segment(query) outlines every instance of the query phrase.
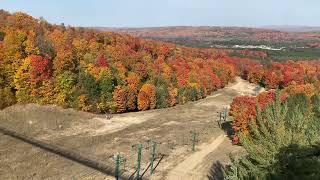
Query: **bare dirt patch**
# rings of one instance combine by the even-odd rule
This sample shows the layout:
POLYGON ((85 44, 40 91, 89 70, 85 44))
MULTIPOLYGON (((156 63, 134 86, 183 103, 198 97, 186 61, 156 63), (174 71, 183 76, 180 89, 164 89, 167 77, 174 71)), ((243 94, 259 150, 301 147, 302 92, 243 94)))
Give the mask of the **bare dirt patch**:
MULTIPOLYGON (((210 162, 206 161, 212 152, 216 152, 220 146, 214 150, 212 142, 225 133, 217 127, 217 113, 232 102, 232 98, 243 93, 253 94, 256 86, 238 78, 236 82, 214 93, 210 96, 197 102, 192 102, 170 108, 113 115, 112 119, 108 119, 103 115, 99 115, 53 106, 41 106, 32 104, 24 105, 16 105, 0 111, 0 124, 32 137, 72 150, 80 154, 97 159, 113 166, 115 161, 110 158, 116 153, 122 153, 128 160, 126 169, 128 174, 134 171, 136 160, 136 148, 132 146, 141 142, 144 147, 143 152, 142 167, 145 168, 150 158, 150 148, 148 148, 148 140, 152 139, 159 142, 158 152, 167 155, 156 170, 156 174, 151 179, 164 179, 167 175, 176 174, 176 178, 181 176, 169 170, 182 167, 181 162, 187 161, 190 156, 194 159, 199 159, 195 168, 205 176, 213 161, 222 159, 228 156, 222 153, 210 162), (195 154, 191 150, 191 132, 199 132, 199 149, 195 154)), ((4 135, 0 134, 0 179, 69 179, 73 178, 80 179, 100 179, 111 178, 89 168, 32 146, 4 135)), ((231 142, 224 140, 221 145, 231 142)), ((144 176, 149 178, 149 172, 144 176)))
POLYGON ((176 121, 169 121, 171 122, 164 123, 163 126, 168 126, 175 125, 179 125, 180 123, 176 121))
POLYGON ((156 112, 146 114, 137 112, 138 113, 129 113, 118 115, 112 115, 112 118, 110 119, 98 117, 93 118, 92 120, 97 121, 99 121, 104 124, 103 126, 98 129, 93 129, 92 131, 94 135, 105 134, 113 133, 114 132, 124 129, 129 126, 134 124, 138 124, 142 123, 147 120, 158 115, 158 113, 156 112))

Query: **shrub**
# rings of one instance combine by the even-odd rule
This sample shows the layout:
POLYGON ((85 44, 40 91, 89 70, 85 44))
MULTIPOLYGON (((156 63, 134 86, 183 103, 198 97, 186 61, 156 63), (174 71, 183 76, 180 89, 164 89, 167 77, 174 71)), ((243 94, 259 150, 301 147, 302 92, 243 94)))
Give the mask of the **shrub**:
POLYGON ((0 109, 2 109, 9 106, 14 104, 16 101, 15 96, 13 92, 11 92, 10 88, 3 88, 5 89, 0 89, 0 109))
POLYGON ((92 108, 92 104, 91 106, 88 102, 87 96, 85 95, 80 95, 77 99, 78 108, 83 111, 90 111, 92 108))

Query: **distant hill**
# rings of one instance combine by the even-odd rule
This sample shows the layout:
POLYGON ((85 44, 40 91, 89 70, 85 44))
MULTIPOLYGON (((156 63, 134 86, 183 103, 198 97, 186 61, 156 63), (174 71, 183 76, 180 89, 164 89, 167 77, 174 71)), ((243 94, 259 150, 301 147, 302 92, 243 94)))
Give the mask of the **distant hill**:
POLYGON ((320 32, 320 27, 304 26, 262 26, 261 28, 265 29, 276 30, 286 32, 320 32))
POLYGON ((138 28, 111 28, 97 27, 96 29, 107 31, 113 31, 119 33, 132 35, 141 38, 158 40, 190 46, 195 47, 232 47, 235 45, 264 45, 271 46, 275 48, 288 47, 305 47, 320 41, 320 27, 311 27, 289 26, 269 26, 260 28, 238 27, 229 27, 207 26, 193 27, 195 26, 174 26, 170 27, 160 27, 138 28), (313 32, 318 30, 319 32, 313 32))
MULTIPOLYGON (((192 47, 211 48, 238 50, 263 51, 261 52, 256 52, 253 54, 262 54, 266 53, 270 59, 282 60, 291 59, 316 59, 320 57, 320 28, 314 27, 290 26, 270 26, 257 28, 243 27, 227 27, 205 26, 196 27, 190 26, 175 26, 171 27, 161 27, 139 28, 105 28, 101 27, 96 29, 107 31, 112 31, 123 34, 129 34, 140 38, 158 40, 192 47)), ((242 53, 247 54, 249 53, 240 52, 242 53)))
POLYGON ((259 32, 260 33, 270 33, 274 30, 266 29, 251 28, 243 27, 237 27, 203 26, 170 26, 168 27, 157 27, 135 28, 116 28, 100 27, 96 27, 96 29, 107 31, 112 31, 134 35, 140 37, 149 37, 153 38, 158 37, 158 38, 162 37, 163 38, 192 37, 215 36, 219 37, 228 34, 243 33, 242 35, 244 36, 259 32))

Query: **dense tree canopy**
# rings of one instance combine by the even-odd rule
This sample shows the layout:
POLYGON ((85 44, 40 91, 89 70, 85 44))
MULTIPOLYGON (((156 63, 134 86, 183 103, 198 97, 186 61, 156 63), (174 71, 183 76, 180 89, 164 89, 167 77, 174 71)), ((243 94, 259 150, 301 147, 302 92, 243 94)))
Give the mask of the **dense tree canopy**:
POLYGON ((170 107, 178 103, 184 103, 190 100, 197 100, 224 86, 234 78, 237 73, 235 61, 226 58, 223 54, 213 49, 204 49, 188 48, 171 44, 137 39, 128 35, 121 35, 110 32, 102 32, 90 29, 67 27, 63 25, 51 25, 42 18, 36 19, 24 13, 18 13, 10 14, 1 10, 0 15, 0 94, 4 102, 0 102, 2 108, 16 102, 25 103, 30 102, 56 104, 66 107, 74 107, 85 111, 102 112, 120 112, 170 107))

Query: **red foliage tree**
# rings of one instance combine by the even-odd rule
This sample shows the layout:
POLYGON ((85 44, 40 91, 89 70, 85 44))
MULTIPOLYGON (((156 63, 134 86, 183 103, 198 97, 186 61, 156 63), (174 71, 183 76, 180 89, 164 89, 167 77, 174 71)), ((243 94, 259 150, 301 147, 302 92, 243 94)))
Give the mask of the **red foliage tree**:
POLYGON ((265 109, 266 105, 272 102, 275 98, 275 91, 267 91, 265 92, 259 93, 259 96, 258 94, 257 99, 259 103, 260 107, 262 110, 265 109))
POLYGON ((108 67, 108 63, 107 60, 103 54, 101 55, 97 58, 97 62, 96 62, 98 66, 103 67, 108 67))
POLYGON ((282 81, 283 81, 283 77, 281 73, 277 73, 273 71, 269 72, 267 72, 264 76, 264 83, 267 88, 274 89, 278 88, 282 81))
POLYGON ((36 84, 42 81, 47 80, 50 78, 51 74, 51 68, 49 60, 40 56, 34 55, 32 55, 29 57, 31 61, 30 66, 30 72, 31 82, 34 84, 36 84))
POLYGON ((249 123, 251 119, 256 117, 256 97, 246 96, 240 96, 234 98, 232 104, 231 103, 230 115, 234 117, 234 120, 232 124, 232 128, 233 128, 235 132, 242 132, 246 134, 250 133, 249 132, 249 123))

